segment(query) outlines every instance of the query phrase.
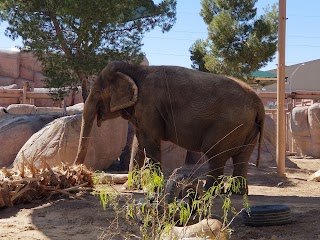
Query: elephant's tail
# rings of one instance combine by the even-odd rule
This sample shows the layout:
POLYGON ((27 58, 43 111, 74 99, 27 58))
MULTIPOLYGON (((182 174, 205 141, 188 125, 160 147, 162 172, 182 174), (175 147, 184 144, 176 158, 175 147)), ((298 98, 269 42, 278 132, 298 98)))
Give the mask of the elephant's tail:
POLYGON ((258 147, 258 152, 256 162, 256 167, 258 167, 260 163, 261 152, 263 137, 264 137, 264 133, 265 117, 265 113, 264 106, 262 110, 263 111, 259 111, 257 116, 256 123, 258 127, 259 132, 258 147))

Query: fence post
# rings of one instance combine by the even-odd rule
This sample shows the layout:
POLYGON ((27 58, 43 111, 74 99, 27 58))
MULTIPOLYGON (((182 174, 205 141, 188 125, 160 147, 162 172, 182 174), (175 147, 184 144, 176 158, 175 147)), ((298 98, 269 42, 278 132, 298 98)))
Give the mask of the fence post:
POLYGON ((27 94, 28 86, 28 82, 24 82, 23 85, 23 92, 22 99, 22 103, 25 104, 27 103, 27 96, 26 98, 27 94))
MULTIPOLYGON (((29 84, 29 89, 27 89, 31 92, 34 92, 34 84, 29 84)), ((34 100, 35 102, 34 98, 30 98, 30 104, 34 105, 34 100)))

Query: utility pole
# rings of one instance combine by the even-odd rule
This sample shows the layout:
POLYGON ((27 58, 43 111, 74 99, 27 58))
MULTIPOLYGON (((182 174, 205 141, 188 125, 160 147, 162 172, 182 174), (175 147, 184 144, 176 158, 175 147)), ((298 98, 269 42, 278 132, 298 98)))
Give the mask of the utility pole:
POLYGON ((286 26, 286 0, 279 0, 279 16, 278 39, 278 58, 277 81, 277 132, 276 151, 276 155, 278 174, 280 176, 285 176, 285 168, 286 146, 286 134, 285 111, 285 48, 286 26))

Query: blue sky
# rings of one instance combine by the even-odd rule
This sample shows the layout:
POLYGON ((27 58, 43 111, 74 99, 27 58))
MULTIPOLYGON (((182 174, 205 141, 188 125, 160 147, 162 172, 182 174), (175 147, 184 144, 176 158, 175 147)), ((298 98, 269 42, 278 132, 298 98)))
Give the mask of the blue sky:
MULTIPOLYGON (((205 39, 207 35, 207 28, 199 14, 201 7, 200 0, 178 0, 177 7, 177 22, 169 33, 163 33, 158 29, 153 30, 145 35, 143 49, 151 65, 175 65, 187 67, 191 67, 189 48, 198 38, 205 39)), ((320 0, 287 0, 287 14, 286 51, 286 66, 313 60, 320 58, 320 0)), ((19 41, 12 41, 4 35, 5 24, 0 24, 0 48, 11 48, 22 43, 19 41)), ((269 4, 278 3, 278 0, 259 0, 256 6, 260 12, 269 4)), ((276 68, 277 58, 275 60, 262 69, 264 70, 272 69, 276 68)))

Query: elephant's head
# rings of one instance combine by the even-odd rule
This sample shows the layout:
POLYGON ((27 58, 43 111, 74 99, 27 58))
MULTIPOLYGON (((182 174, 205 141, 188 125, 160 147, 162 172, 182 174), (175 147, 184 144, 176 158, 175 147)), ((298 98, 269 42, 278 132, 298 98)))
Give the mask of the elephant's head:
POLYGON ((138 97, 138 88, 137 86, 131 77, 121 72, 121 70, 130 67, 127 63, 119 62, 110 62, 102 71, 95 82, 85 103, 82 116, 82 122, 79 143, 77 154, 75 161, 75 163, 80 164, 84 162, 89 143, 89 138, 93 123, 95 118, 97 118, 97 124, 100 128, 102 121, 120 116, 120 110, 133 106, 136 102, 138 97))

